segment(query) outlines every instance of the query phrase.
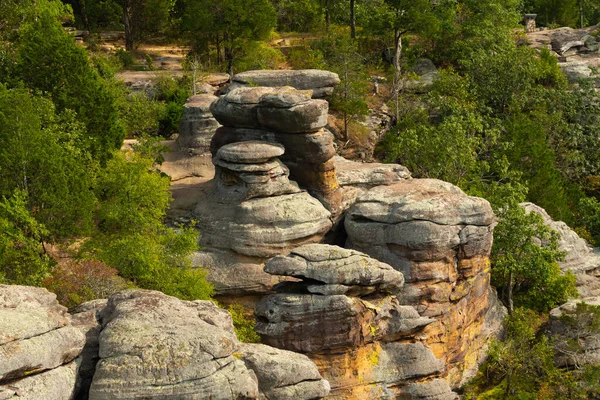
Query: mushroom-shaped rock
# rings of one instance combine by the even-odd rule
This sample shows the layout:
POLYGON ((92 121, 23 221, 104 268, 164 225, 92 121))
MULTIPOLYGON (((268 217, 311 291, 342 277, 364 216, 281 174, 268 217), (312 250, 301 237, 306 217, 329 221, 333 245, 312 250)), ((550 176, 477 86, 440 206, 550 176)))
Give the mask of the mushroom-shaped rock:
POLYGON ((268 106, 274 102, 268 100, 262 101, 266 96, 262 96, 257 112, 258 122, 264 129, 277 131, 287 133, 302 133, 315 132, 327 126, 328 102, 324 100, 311 100, 286 108, 279 106, 268 106))
POLYGON ((193 149, 193 152, 201 154, 208 151, 211 140, 219 124, 214 118, 210 110, 210 105, 219 98, 210 94, 203 94, 190 97, 184 106, 183 114, 179 129, 179 136, 177 141, 180 148, 193 149))
POLYGON ((232 79, 234 84, 243 85, 256 85, 273 87, 274 86, 290 86, 300 90, 313 90, 313 98, 323 97, 332 93, 334 87, 340 83, 338 75, 332 72, 328 71, 312 69, 307 70, 258 70, 246 71, 235 75, 232 79))
POLYGON ((264 87, 239 87, 234 89, 211 104, 210 109, 213 115, 218 122, 226 126, 254 128, 259 127, 257 116, 257 106, 261 97, 266 94, 275 93, 282 88, 264 87))
POLYGON ((220 148, 217 152, 217 157, 223 160, 233 163, 252 164, 265 163, 271 159, 283 155, 285 151, 284 147, 280 144, 261 141, 247 141, 243 142, 231 143, 220 148))
POLYGON ((386 264, 373 259, 366 254, 336 246, 321 244, 310 244, 295 248, 286 256, 278 256, 273 258, 265 264, 265 272, 275 275, 281 275, 304 279, 315 282, 308 287, 309 292, 327 290, 327 286, 336 286, 344 291, 336 290, 337 294, 344 294, 352 285, 370 288, 365 294, 381 291, 398 292, 404 283, 402 274, 386 264))

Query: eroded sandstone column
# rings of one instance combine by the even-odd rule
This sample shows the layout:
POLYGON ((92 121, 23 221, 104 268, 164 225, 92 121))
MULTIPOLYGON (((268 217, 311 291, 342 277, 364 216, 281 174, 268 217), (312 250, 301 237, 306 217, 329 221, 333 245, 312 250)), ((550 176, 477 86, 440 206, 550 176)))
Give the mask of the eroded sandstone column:
POLYGON ((360 197, 349 211, 345 221, 345 227, 348 235, 347 247, 361 251, 389 264, 404 275, 406 283, 399 297, 402 304, 413 305, 421 316, 432 318, 435 322, 427 326, 419 338, 446 366, 446 380, 455 387, 475 372, 480 353, 487 340, 499 327, 504 315, 504 310, 490 286, 490 255, 495 218, 489 203, 484 199, 468 196, 455 186, 438 180, 423 179, 403 181, 389 186, 375 188, 360 197))

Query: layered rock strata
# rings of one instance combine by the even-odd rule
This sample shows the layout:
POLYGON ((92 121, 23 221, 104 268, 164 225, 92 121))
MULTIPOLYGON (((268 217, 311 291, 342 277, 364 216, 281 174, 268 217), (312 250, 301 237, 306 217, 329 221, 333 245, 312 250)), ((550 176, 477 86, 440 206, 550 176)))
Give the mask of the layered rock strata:
POLYGON ((100 315, 102 332, 99 337, 99 360, 88 397, 93 400, 110 399, 164 398, 197 399, 317 399, 327 396, 329 390, 328 382, 322 379, 314 363, 304 356, 259 345, 242 344, 237 341, 230 315, 210 301, 182 301, 159 292, 139 290, 122 292, 111 297, 100 315))
POLYGON ((331 133, 323 128, 327 125, 328 102, 324 100, 311 100, 311 91, 302 91, 289 87, 278 88, 258 87, 245 87, 234 89, 211 105, 211 109, 216 119, 224 126, 218 129, 211 144, 211 151, 214 156, 220 147, 233 142, 262 140, 282 144, 287 150, 281 159, 289 169, 291 178, 317 198, 336 216, 342 213, 342 196, 335 173, 333 137, 331 133))
POLYGON ((403 275, 388 265, 359 252, 328 245, 314 244, 296 248, 286 256, 277 256, 265 264, 265 272, 299 278, 301 282, 281 284, 276 288, 280 293, 262 298, 255 311, 257 322, 256 329, 261 335, 265 343, 278 347, 304 353, 316 362, 324 378, 330 382, 332 390, 329 399, 391 399, 396 398, 419 399, 457 399, 447 383, 437 379, 445 370, 444 362, 436 358, 432 351, 418 341, 424 328, 436 320, 421 316, 412 306, 402 305, 394 294, 402 292, 403 275))
POLYGON ((402 181, 391 185, 374 188, 358 198, 347 214, 345 226, 348 237, 346 247, 362 251, 402 272, 406 283, 398 297, 401 303, 413 306, 422 316, 431 318, 435 321, 427 326, 418 337, 446 366, 445 377, 452 386, 457 386, 476 371, 480 351, 484 348, 489 335, 499 329, 505 312, 490 286, 490 266, 489 262, 495 218, 489 203, 482 199, 468 196, 451 184, 436 180, 423 179, 402 181))
POLYGON ((583 297, 600 296, 600 254, 565 223, 561 221, 554 221, 544 209, 532 203, 521 203, 521 206, 528 212, 532 212, 536 213, 542 217, 545 224, 559 234, 558 246, 559 250, 565 252, 565 259, 559 263, 563 272, 571 271, 576 277, 576 283, 579 293, 583 297))
POLYGON ((234 75, 230 86, 230 90, 240 87, 256 86, 275 87, 289 86, 301 90, 312 90, 312 98, 322 98, 331 95, 334 89, 340 82, 338 75, 332 72, 328 71, 312 69, 306 70, 259 70, 247 71, 234 75))
POLYGON ((190 97, 184 106, 184 110, 179 129, 179 135, 177 140, 180 150, 186 152, 190 155, 201 155, 209 152, 211 139, 219 125, 213 116, 210 110, 210 105, 218 98, 211 94, 202 94, 190 97))
POLYGON ((194 214, 199 223, 199 229, 202 234, 200 243, 208 249, 195 254, 195 263, 209 268, 209 279, 214 283, 218 294, 236 295, 267 292, 278 281, 262 271, 261 264, 269 258, 302 244, 319 242, 332 226, 331 215, 318 200, 298 188, 296 183, 288 179, 288 168, 277 158, 285 152, 282 145, 265 142, 249 141, 225 145, 218 150, 213 161, 216 167, 216 174, 212 184, 212 189, 196 206, 194 214))
POLYGON ((85 335, 71 324, 66 308, 59 305, 54 294, 50 293, 44 289, 21 286, 0 285, 0 398, 5 399, 27 398, 25 399, 43 398, 49 400, 61 400, 74 398, 77 388, 77 375, 80 360, 76 360, 85 345, 85 335))

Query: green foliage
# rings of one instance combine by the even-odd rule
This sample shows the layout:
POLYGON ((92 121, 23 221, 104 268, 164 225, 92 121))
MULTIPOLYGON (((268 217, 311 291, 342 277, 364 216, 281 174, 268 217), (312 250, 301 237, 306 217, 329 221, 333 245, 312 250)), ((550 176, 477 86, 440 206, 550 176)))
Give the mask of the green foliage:
POLYGON ((140 92, 129 94, 123 103, 121 114, 122 120, 125 126, 126 137, 131 138, 136 138, 156 136, 159 130, 159 116, 164 115, 167 107, 165 103, 148 97, 144 92, 140 92))
POLYGON ((320 2, 315 0, 271 0, 277 13, 277 26, 279 31, 286 32, 308 32, 317 30, 323 27, 324 22, 320 2))
POLYGON ((285 58, 281 51, 268 45, 263 42, 255 41, 248 41, 243 50, 243 54, 233 63, 235 71, 243 71, 261 69, 278 69, 279 66, 285 62, 285 58))
POLYGON ((237 337, 241 342, 250 343, 260 343, 260 336, 256 332, 254 328, 255 326, 255 320, 253 316, 246 313, 244 307, 238 304, 233 304, 228 307, 228 311, 232 318, 235 331, 237 337))
POLYGON ((188 77, 184 76, 179 78, 174 78, 162 74, 156 82, 155 87, 155 94, 154 99, 166 103, 158 118, 158 133, 164 137, 167 137, 173 133, 178 132, 180 122, 183 115, 183 107, 191 93, 191 83, 188 77))
POLYGON ((85 50, 76 44, 72 37, 67 34, 51 14, 43 13, 36 21, 26 25, 21 30, 21 36, 16 47, 18 62, 16 76, 32 89, 39 90, 51 97, 58 111, 71 110, 76 112, 77 120, 85 124, 87 133, 81 143, 83 149, 102 162, 106 162, 112 151, 119 148, 123 139, 123 129, 119 120, 115 97, 108 87, 91 65, 85 50))
POLYGON ((16 190, 12 196, 0 199, 0 284, 39 285, 50 273, 53 263, 45 253, 43 247, 43 239, 48 233, 44 226, 39 223, 32 215, 27 206, 27 196, 24 191, 16 190))
POLYGON ((492 283, 499 291, 500 297, 504 299, 510 310, 513 310, 513 298, 515 307, 523 307, 544 312, 565 302, 571 297, 577 296, 575 285, 575 277, 570 273, 562 274, 557 262, 561 260, 565 255, 558 250, 558 234, 545 225, 540 215, 533 212, 528 213, 521 207, 517 205, 508 205, 498 211, 500 222, 494 232, 494 246, 492 252, 492 283))
POLYGON ((307 45, 296 47, 290 49, 287 57, 288 63, 295 69, 325 69, 325 63, 323 55, 320 51, 313 49, 307 45))
POLYGON ((190 253, 197 249, 197 231, 192 227, 175 229, 164 226, 163 220, 170 201, 169 179, 152 170, 152 160, 143 158, 135 153, 126 154, 117 153, 98 177, 96 188, 99 204, 96 217, 98 229, 94 236, 85 244, 84 254, 92 256, 112 267, 117 268, 122 276, 132 281, 139 287, 157 290, 184 299, 208 299, 212 293, 212 287, 205 279, 205 271, 191 267, 190 253))
POLYGON ((11 197, 16 190, 23 191, 26 195, 28 209, 38 221, 48 228, 50 238, 63 238, 78 234, 84 234, 90 232, 95 197, 89 189, 93 184, 95 164, 84 150, 85 137, 83 127, 75 121, 73 113, 67 110, 57 116, 52 102, 44 98, 30 95, 28 91, 23 89, 7 89, 0 84, 0 164, 0 196, 11 197))

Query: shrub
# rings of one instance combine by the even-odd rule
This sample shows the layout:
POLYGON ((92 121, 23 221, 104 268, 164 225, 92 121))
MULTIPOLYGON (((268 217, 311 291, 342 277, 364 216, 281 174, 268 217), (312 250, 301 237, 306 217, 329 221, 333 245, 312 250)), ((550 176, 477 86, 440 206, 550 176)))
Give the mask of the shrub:
POLYGON ((255 325, 255 319, 251 314, 249 317, 242 306, 238 304, 233 304, 229 306, 228 310, 231 316, 232 316, 235 332, 240 341, 248 343, 256 343, 260 342, 260 337, 254 329, 255 325))

